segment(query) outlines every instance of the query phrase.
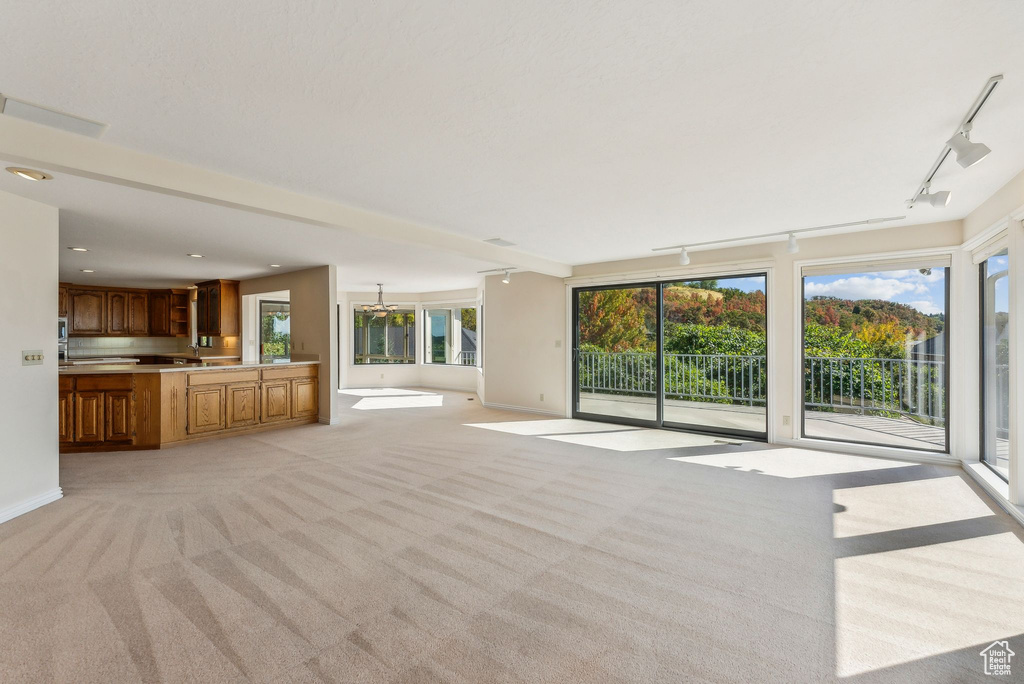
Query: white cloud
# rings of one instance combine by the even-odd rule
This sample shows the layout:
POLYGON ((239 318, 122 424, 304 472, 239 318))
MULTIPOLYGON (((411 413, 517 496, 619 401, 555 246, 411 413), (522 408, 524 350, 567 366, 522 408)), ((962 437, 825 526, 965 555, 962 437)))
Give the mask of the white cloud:
POLYGON ((926 274, 916 269, 910 269, 880 272, 874 275, 905 280, 913 280, 922 281, 930 283, 940 282, 945 276, 944 270, 939 268, 933 268, 926 274))
POLYGON ((920 300, 916 301, 904 302, 908 305, 927 315, 942 313, 942 309, 929 300, 920 300))
POLYGON ((909 282, 892 278, 883 278, 868 276, 856 276, 847 278, 841 278, 829 283, 807 282, 805 286, 805 294, 811 296, 822 295, 854 300, 863 299, 870 299, 891 300, 897 296, 905 294, 927 294, 928 290, 924 284, 919 282, 909 282))

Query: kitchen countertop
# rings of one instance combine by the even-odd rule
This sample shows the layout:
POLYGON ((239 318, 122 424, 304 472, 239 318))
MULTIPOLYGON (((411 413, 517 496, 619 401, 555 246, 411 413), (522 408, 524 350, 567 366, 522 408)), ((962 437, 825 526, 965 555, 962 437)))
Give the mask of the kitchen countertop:
POLYGON ((139 364, 135 365, 123 364, 98 364, 82 366, 67 366, 59 368, 59 375, 120 374, 165 373, 176 372, 192 372, 208 370, 224 371, 235 369, 251 369, 320 364, 316 361, 295 361, 284 363, 265 363, 255 362, 226 365, 188 364, 173 365, 169 364, 139 364))

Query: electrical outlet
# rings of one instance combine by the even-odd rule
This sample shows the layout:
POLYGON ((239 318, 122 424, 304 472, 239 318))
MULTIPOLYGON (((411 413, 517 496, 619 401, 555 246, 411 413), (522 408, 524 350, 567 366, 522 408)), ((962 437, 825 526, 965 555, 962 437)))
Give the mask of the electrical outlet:
POLYGON ((542 393, 538 396, 540 397, 540 401, 544 402, 544 394, 542 393))
POLYGON ((383 380, 385 376, 384 377, 384 373, 381 373, 379 378, 383 380))
POLYGON ((561 341, 560 339, 555 341, 555 347, 557 348, 561 348, 562 346, 562 339, 561 341))
POLYGON ((782 424, 785 426, 789 426, 791 423, 791 417, 788 415, 784 415, 782 418, 782 424))

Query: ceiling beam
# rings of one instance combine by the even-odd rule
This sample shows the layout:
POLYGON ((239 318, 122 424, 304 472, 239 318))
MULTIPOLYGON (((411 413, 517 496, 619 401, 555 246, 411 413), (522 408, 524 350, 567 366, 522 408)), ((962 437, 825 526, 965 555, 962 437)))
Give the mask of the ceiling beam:
POLYGON ((191 165, 173 161, 6 116, 0 115, 0 158, 47 171, 64 173, 315 225, 360 233, 393 242, 415 244, 526 271, 533 271, 557 277, 571 276, 571 266, 505 247, 497 246, 430 226, 329 200, 314 197, 191 165))

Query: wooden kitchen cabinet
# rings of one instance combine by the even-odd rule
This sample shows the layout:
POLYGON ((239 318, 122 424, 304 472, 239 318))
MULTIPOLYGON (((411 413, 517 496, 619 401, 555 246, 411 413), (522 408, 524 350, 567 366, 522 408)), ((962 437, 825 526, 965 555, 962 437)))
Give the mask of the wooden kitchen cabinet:
POLYGON ((169 292, 151 292, 149 295, 148 316, 149 322, 149 334, 153 336, 163 336, 170 335, 171 331, 171 293, 169 292))
POLYGON ((230 385, 226 386, 226 427, 231 428, 257 424, 260 422, 259 401, 260 392, 258 382, 230 385))
POLYGON ((108 291, 106 298, 107 317, 106 334, 111 335, 126 335, 129 331, 129 297, 127 291, 108 291))
POLYGON ((69 305, 68 302, 68 288, 61 284, 58 289, 58 317, 67 317, 69 305))
POLYGON ((214 280, 197 284, 197 334, 207 336, 238 336, 240 328, 240 298, 238 281, 214 280))
POLYGON ((318 381, 316 377, 292 380, 291 413, 291 418, 312 417, 318 415, 318 381))
POLYGON ((150 297, 147 292, 129 292, 127 296, 128 308, 128 334, 134 336, 148 336, 150 332, 149 321, 149 303, 150 297))
POLYGON ((69 289, 68 293, 69 309, 69 335, 101 335, 105 333, 107 328, 106 311, 107 293, 103 290, 79 290, 69 289))
POLYGON ((226 389, 224 385, 211 385, 199 387, 191 387, 187 389, 188 412, 188 434, 192 435, 207 432, 222 430, 226 428, 225 411, 225 401, 226 389))
POLYGON ((224 434, 237 434, 317 422, 319 364, 298 363, 238 368, 191 368, 169 372, 152 369, 129 373, 97 372, 61 372, 58 383, 60 413, 58 429, 61 453, 162 448, 177 443, 214 438, 224 434))
POLYGON ((266 423, 291 419, 291 380, 275 380, 264 382, 262 386, 261 406, 262 422, 266 423))
POLYGON ((74 442, 74 418, 73 411, 74 409, 73 392, 66 390, 59 391, 59 442, 62 444, 69 444, 74 442))
POLYGON ((78 443, 91 443, 104 441, 104 393, 100 391, 81 391, 74 394, 74 441, 78 443))
POLYGON ((104 392, 105 442, 129 442, 133 439, 134 433, 133 423, 134 415, 131 390, 118 390, 104 392))

